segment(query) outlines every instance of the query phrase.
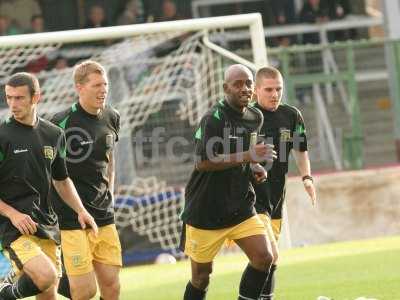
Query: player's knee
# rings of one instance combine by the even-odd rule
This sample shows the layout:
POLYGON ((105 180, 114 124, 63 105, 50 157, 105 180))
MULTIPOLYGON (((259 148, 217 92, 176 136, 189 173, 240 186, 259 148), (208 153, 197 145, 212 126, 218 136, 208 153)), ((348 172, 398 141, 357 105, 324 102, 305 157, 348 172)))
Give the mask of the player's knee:
POLYGON ((120 284, 118 281, 114 283, 111 288, 110 291, 115 298, 119 298, 120 292, 120 284))
POLYGON ((97 287, 95 283, 95 282, 86 283, 85 286, 78 285, 74 285, 70 280, 70 287, 72 299, 77 300, 84 300, 91 299, 96 296, 97 291, 97 287))
POLYGON ((57 274, 55 269, 52 265, 48 267, 44 267, 39 270, 33 274, 32 275, 32 279, 36 286, 42 291, 46 291, 53 286, 54 286, 57 280, 57 274))
POLYGON ((264 271, 268 270, 273 262, 274 258, 272 253, 266 249, 264 251, 260 251, 258 252, 252 257, 251 262, 252 266, 257 269, 260 270, 264 271))
POLYGON ((101 288, 102 294, 105 293, 109 296, 104 298, 116 299, 119 297, 120 293, 120 284, 118 280, 114 280, 109 282, 104 286, 101 288))
POLYGON ((273 255, 272 264, 275 264, 276 265, 278 261, 279 257, 279 251, 278 253, 277 249, 273 249, 273 255))
POLYGON ((77 300, 84 300, 91 299, 96 296, 97 290, 96 286, 89 285, 87 288, 83 289, 84 288, 79 289, 75 289, 71 288, 71 293, 72 299, 77 300))
POLYGON ((210 280, 210 276, 212 272, 212 267, 205 269, 192 274, 192 279, 191 281, 193 286, 199 289, 204 290, 208 287, 210 280))
POLYGON ((52 285, 50 288, 45 291, 44 291, 40 294, 36 295, 36 300, 52 300, 57 299, 57 294, 56 290, 55 285, 52 285))
POLYGON ((276 265, 278 261, 279 256, 277 252, 276 254, 273 255, 272 264, 276 265))

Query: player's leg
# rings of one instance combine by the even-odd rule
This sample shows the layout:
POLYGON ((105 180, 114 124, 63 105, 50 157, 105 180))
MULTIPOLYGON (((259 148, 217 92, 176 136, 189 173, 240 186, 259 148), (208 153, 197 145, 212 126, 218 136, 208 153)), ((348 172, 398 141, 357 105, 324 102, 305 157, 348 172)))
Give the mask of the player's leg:
POLYGON ((61 247, 52 240, 48 239, 40 239, 39 243, 42 250, 52 262, 56 270, 57 274, 57 279, 55 283, 48 289, 40 294, 39 293, 36 297, 37 300, 57 300, 57 290, 59 279, 62 275, 61 262, 61 247))
POLYGON ((110 300, 119 299, 120 291, 120 285, 119 278, 120 266, 107 265, 93 261, 93 264, 98 285, 100 289, 101 299, 110 300))
POLYGON ((274 281, 275 276, 274 276, 279 255, 279 250, 276 239, 276 235, 271 225, 271 221, 269 217, 265 214, 258 214, 259 217, 263 222, 266 228, 273 255, 273 259, 271 267, 268 276, 267 280, 264 285, 261 291, 260 295, 259 300, 269 300, 273 299, 274 293, 273 294, 275 279, 274 281))
POLYGON ((242 276, 239 288, 239 299, 252 299, 257 300, 261 292, 261 290, 268 277, 269 270, 273 260, 273 255, 271 246, 267 234, 265 226, 258 216, 253 216, 235 227, 229 236, 229 238, 234 240, 238 246, 242 249, 249 259, 249 263, 243 273, 242 276))
POLYGON ((55 284, 54 284, 49 288, 45 291, 37 295, 36 294, 36 299, 39 300, 56 300, 57 298, 57 290, 58 282, 59 280, 57 279, 55 284))
POLYGON ((72 299, 77 300, 85 300, 93 298, 97 291, 96 281, 92 263, 92 256, 89 241, 87 236, 89 231, 83 230, 61 230, 61 240, 64 264, 68 278, 72 299))
MULTIPOLYGON (((278 252, 278 242, 281 231, 282 221, 282 211, 285 198, 285 181, 276 181, 271 187, 271 204, 272 208, 271 218, 270 222, 266 223, 268 230, 273 249, 275 248, 278 252)), ((271 266, 270 272, 267 280, 263 288, 261 293, 260 300, 272 300, 274 295, 275 283, 275 275, 278 263, 278 259, 276 258, 271 266)))
POLYGON ((13 266, 18 277, 14 282, 4 282, 0 289, 0 299, 6 300, 11 299, 18 299, 36 295, 44 291, 46 291, 56 283, 57 279, 57 271, 49 257, 42 251, 39 245, 39 240, 37 237, 24 235, 13 242, 10 246, 5 249, 5 253, 12 262, 13 266))
POLYGON ((191 272, 192 270, 191 280, 187 283, 184 295, 184 300, 201 300, 205 299, 205 298, 210 280, 210 276, 212 272, 213 265, 213 261, 206 263, 198 263, 191 259, 191 272))
POLYGON ((62 267, 62 274, 58 284, 57 291, 57 293, 65 297, 66 298, 71 299, 72 297, 71 293, 69 280, 67 275, 66 272, 64 264, 62 267))
POLYGON ((92 251, 93 259, 93 264, 102 299, 109 300, 118 299, 120 294, 120 286, 119 275, 122 264, 121 246, 117 230, 115 224, 99 227, 98 235, 96 236, 90 231, 88 235, 92 251))
POLYGON ((189 225, 184 225, 181 237, 181 248, 185 254, 189 256, 191 260, 191 268, 192 272, 191 279, 187 284, 184 295, 184 300, 201 300, 205 299, 212 271, 213 263, 214 258, 224 243, 229 232, 229 229, 213 230, 206 230, 195 228, 189 225))

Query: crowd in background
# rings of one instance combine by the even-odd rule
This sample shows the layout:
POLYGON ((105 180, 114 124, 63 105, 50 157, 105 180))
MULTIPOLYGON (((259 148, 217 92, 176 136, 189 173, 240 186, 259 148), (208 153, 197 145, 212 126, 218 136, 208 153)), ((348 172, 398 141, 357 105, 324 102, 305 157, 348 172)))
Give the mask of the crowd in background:
MULTIPOLYGON (((0 35, 10 35, 22 33, 33 33, 37 32, 100 27, 176 20, 190 18, 192 17, 192 0, 154 0, 150 1, 138 0, 117 0, 113 1, 99 0, 80 0, 75 1, 67 0, 0 0, 0 35)), ((337 0, 304 0, 302 6, 297 8, 294 0, 257 0, 248 2, 235 1, 237 3, 217 5, 218 1, 208 7, 202 6, 202 16, 215 16, 255 12, 261 12, 265 26, 273 26, 300 23, 316 23, 345 18, 347 14, 358 13, 363 13, 361 1, 337 0)))
MULTIPOLYGON (((159 22, 192 18, 192 0, 115 0, 111 1, 100 0, 0 0, 0 36, 27 33, 40 33, 40 32, 102 27, 120 25, 136 24, 150 22, 159 22)), ((317 23, 340 19, 350 14, 363 14, 364 0, 303 0, 301 7, 295 6, 300 1, 290 0, 260 0, 220 4, 216 0, 214 4, 208 7, 204 6, 200 9, 201 17, 227 15, 256 12, 260 12, 263 17, 264 26, 276 26, 300 23, 317 23)), ((75 63, 69 59, 60 55, 50 60, 45 56, 28 64, 25 70, 34 73, 55 68, 63 68, 75 63)), ((296 43, 319 43, 319 33, 309 33, 301 36, 275 38, 267 41, 269 46, 285 46, 296 43)), ((331 40, 354 38, 354 31, 342 31, 330 36, 331 40)))

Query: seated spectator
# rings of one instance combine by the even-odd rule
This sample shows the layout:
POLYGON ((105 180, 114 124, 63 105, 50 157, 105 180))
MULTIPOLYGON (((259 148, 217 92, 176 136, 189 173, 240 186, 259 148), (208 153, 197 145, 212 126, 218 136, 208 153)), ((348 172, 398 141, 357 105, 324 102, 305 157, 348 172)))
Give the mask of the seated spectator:
POLYGON ((141 6, 141 3, 137 0, 129 0, 126 4, 125 9, 122 13, 118 18, 116 24, 119 25, 127 25, 132 24, 143 23, 143 14, 141 6))
POLYGON ((20 32, 17 27, 12 25, 9 17, 4 15, 0 15, 0 36, 12 35, 19 34, 20 32))
POLYGON ((162 11, 161 16, 156 20, 161 22, 164 21, 171 21, 178 20, 182 19, 182 17, 178 15, 176 5, 173 0, 163 0, 162 3, 162 11))
MULTIPOLYGON (((300 16, 299 18, 300 22, 305 23, 315 23, 313 24, 325 22, 329 20, 327 7, 319 0, 306 0, 300 12, 300 16)), ((320 43, 319 33, 308 33, 303 35, 303 44, 316 44, 320 43)))
POLYGON ((44 20, 42 15, 33 15, 31 19, 31 28, 25 33, 38 33, 45 32, 44 20))
POLYGON ((106 19, 105 14, 103 7, 98 5, 95 5, 90 8, 87 22, 85 26, 85 28, 93 28, 104 27, 109 26, 109 25, 106 19))
POLYGON ((14 22, 16 27, 21 29, 21 31, 25 31, 29 29, 31 21, 31 17, 34 15, 38 15, 42 14, 41 8, 36 0, 2 0, 0 3, 0 10, 1 14, 8 16, 12 22, 14 22))

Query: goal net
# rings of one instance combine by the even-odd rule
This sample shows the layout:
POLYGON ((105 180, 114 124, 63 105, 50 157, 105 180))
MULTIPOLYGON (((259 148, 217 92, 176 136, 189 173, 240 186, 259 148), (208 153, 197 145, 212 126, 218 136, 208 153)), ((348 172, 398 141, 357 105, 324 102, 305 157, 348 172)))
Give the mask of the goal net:
MULTIPOLYGON (((0 41, 0 84, 4 85, 8 77, 17 71, 36 71, 41 84, 42 98, 38 108, 41 115, 47 117, 64 108, 68 107, 77 100, 72 78, 73 64, 84 59, 93 59, 105 66, 109 80, 109 103, 121 113, 121 126, 120 139, 116 151, 117 166, 116 197, 116 220, 125 252, 168 251, 176 256, 180 229, 179 215, 184 203, 184 187, 193 168, 193 137, 194 129, 200 118, 210 106, 223 97, 222 81, 225 65, 235 63, 243 63, 254 69, 266 63, 265 39, 260 14, 245 15, 90 29, 51 33, 2 37, 0 41), (235 54, 235 49, 251 49, 252 57, 242 58, 235 54), (67 60, 68 65, 59 64, 59 60, 67 60)), ((0 110, 0 117, 7 115, 7 110, 4 105, 0 110)))

